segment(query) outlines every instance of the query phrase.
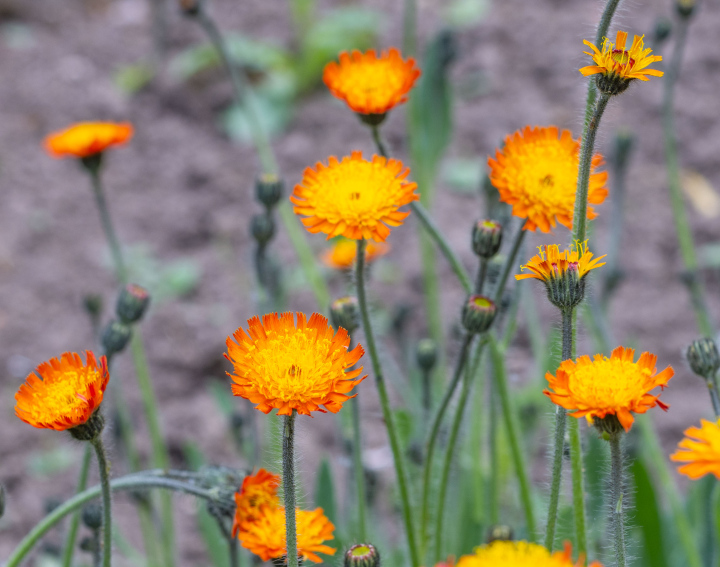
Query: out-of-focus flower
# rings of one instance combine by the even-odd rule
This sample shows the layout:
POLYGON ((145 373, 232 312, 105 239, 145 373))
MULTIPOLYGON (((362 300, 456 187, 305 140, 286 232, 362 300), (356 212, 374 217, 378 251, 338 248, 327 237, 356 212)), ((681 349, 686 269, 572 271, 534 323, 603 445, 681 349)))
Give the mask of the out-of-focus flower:
POLYGON ((45 139, 45 148, 52 157, 66 157, 87 158, 100 153, 112 146, 125 144, 133 136, 133 128, 131 124, 125 123, 84 122, 75 124, 64 130, 50 134, 45 139))
POLYGON ((280 477, 262 468, 254 475, 245 476, 240 490, 235 493, 236 510, 232 529, 233 537, 237 537, 241 525, 245 522, 257 521, 266 507, 276 508, 281 504, 277 493, 281 482, 280 477))
MULTIPOLYGON (((333 244, 332 248, 326 251, 322 257, 323 262, 329 267, 340 270, 344 270, 351 269, 354 265, 357 254, 357 245, 356 241, 344 238, 333 244)), ((368 264, 377 258, 386 254, 390 248, 388 244, 383 242, 377 243, 369 243, 365 249, 365 260, 368 264)))
POLYGON ((701 419, 701 428, 691 427, 684 431, 685 438, 679 443, 677 452, 670 457, 674 462, 688 463, 679 467, 678 472, 686 475, 692 479, 697 479, 709 473, 713 474, 720 480, 720 421, 713 422, 701 419))
MULTIPOLYGON (((579 567, 585 564, 583 558, 579 559, 577 563, 573 563, 569 544, 565 545, 565 550, 552 553, 541 545, 524 541, 506 541, 498 540, 489 544, 476 548, 474 554, 461 557, 455 567, 579 567)), ((599 562, 593 562, 589 567, 603 567, 599 562)))

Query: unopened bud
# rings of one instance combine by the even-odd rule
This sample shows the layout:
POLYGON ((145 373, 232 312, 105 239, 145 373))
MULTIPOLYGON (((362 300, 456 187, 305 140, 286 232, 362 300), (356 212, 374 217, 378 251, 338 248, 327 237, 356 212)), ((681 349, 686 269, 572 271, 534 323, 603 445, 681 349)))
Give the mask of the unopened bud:
POLYGON ((129 325, 113 319, 105 328, 102 335, 101 342, 106 356, 110 357, 124 350, 129 342, 132 335, 132 330, 129 325))
POLYGON ((97 538, 91 536, 87 536, 82 538, 79 544, 79 548, 83 551, 93 554, 97 553, 99 551, 98 546, 97 538))
POLYGON ((273 219, 269 214, 263 213, 252 217, 251 224, 251 234, 260 246, 264 246, 266 244, 273 238, 275 231, 275 225, 273 219))
POLYGON ((720 367, 720 355, 715 342, 709 338, 704 338, 693 341, 687 350, 687 359, 693 372, 698 375, 705 378, 713 378, 720 367))
POLYGON ((418 341, 416 349, 416 358, 418 366, 425 372, 430 372, 435 366, 437 359, 437 344, 432 338, 425 338, 418 341))
POLYGON ((670 37, 672 30, 672 21, 666 17, 659 17, 654 26, 653 34, 654 44, 653 48, 656 50, 670 37))
POLYGON ((333 302, 330 310, 331 320, 334 327, 341 327, 348 331, 348 333, 353 333, 359 327, 360 319, 358 301, 355 297, 350 296, 338 299, 333 302))
POLYGON ((585 278, 580 276, 578 262, 570 262, 564 271, 554 270, 549 278, 545 280, 546 288, 549 300, 552 304, 561 309, 571 309, 580 304, 584 297, 585 289, 585 278))
POLYGON ((119 296, 116 307, 116 314, 120 321, 127 324, 135 323, 141 319, 149 306, 150 298, 149 292, 144 288, 135 284, 129 284, 124 287, 119 296))
POLYGON ((84 525, 90 529, 94 530, 98 530, 101 528, 103 520, 103 515, 102 506, 97 503, 90 503, 83 508, 82 513, 82 520, 84 525))
POLYGON ((496 305, 492 300, 484 296, 478 295, 471 295, 463 307, 462 316, 462 324, 469 333, 475 334, 485 332, 491 325, 494 319, 496 312, 496 305))
POLYGON ((344 559, 344 567, 380 567, 380 557, 379 553, 375 547, 368 543, 354 545, 346 551, 344 559))
POLYGON ((696 0, 676 0, 676 11, 680 17, 685 18, 690 18, 693 14, 697 4, 696 0))
POLYGON ((489 259, 496 255, 500 248, 502 243, 502 226, 497 221, 491 220, 480 220, 475 223, 472 233, 472 247, 475 254, 482 258, 489 259))
POLYGON ((200 7, 200 0, 178 0, 179 7, 184 14, 188 16, 194 16, 198 14, 200 7))
POLYGON ((493 525, 488 529, 487 542, 489 544, 495 541, 513 541, 513 531, 511 527, 504 525, 496 524, 498 525, 493 525))
POLYGON ((604 440, 609 441, 615 436, 621 434, 624 430, 623 426, 615 414, 609 414, 602 418, 595 416, 593 418, 593 424, 604 440))
POLYGON ((105 423, 105 419, 98 409, 96 410, 86 422, 71 428, 67 430, 76 440, 83 441, 95 441, 101 434, 105 423))
POLYGON ((103 307, 103 303, 102 296, 98 294, 86 294, 83 299, 83 306, 88 314, 93 318, 98 318, 102 313, 103 307))
POLYGON ((284 185, 283 180, 279 178, 276 174, 263 174, 256 180, 255 187, 257 200, 269 209, 278 204, 283 194, 284 185))
POLYGON ((365 124, 371 127, 375 127, 381 125, 384 121, 387 115, 386 113, 376 114, 364 114, 358 113, 360 120, 365 124))

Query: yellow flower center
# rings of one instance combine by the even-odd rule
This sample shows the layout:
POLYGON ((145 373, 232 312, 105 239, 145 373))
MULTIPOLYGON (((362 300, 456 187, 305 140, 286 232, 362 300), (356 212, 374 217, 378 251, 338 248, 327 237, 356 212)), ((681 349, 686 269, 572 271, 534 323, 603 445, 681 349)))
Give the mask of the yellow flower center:
POLYGON ((27 408, 30 418, 38 422, 48 422, 56 420, 58 416, 67 415, 72 415, 87 408, 89 401, 86 395, 88 383, 99 380, 100 372, 89 370, 82 372, 68 370, 50 380, 46 380, 46 386, 33 392, 34 403, 27 408), (88 378, 88 373, 93 373, 92 377, 88 378))
POLYGON ((540 545, 523 541, 514 542, 508 541, 496 541, 491 544, 476 549, 474 555, 462 556, 456 567, 573 567, 571 562, 564 553, 557 552, 552 554, 544 547, 540 545))
POLYGON ((628 407, 632 402, 641 398, 652 386, 652 373, 650 368, 640 366, 634 362, 615 358, 604 358, 588 365, 578 364, 569 378, 569 389, 577 400, 579 409, 586 407, 628 407))

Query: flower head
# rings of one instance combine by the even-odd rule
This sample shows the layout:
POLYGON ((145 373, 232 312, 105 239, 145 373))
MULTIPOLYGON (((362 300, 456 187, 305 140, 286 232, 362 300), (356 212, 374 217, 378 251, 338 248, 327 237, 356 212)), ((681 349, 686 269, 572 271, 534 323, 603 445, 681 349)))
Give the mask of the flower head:
POLYGON ((249 328, 247 333, 240 327, 226 342, 228 350, 226 357, 234 366, 232 389, 234 395, 245 398, 256 404, 257 409, 267 414, 274 408, 278 408, 278 415, 291 415, 293 409, 301 414, 308 415, 315 411, 338 413, 345 401, 351 398, 347 393, 365 378, 356 379, 362 371, 362 367, 348 371, 364 353, 362 346, 358 345, 348 353, 350 338, 346 330, 340 328, 336 334, 324 316, 314 313, 308 321, 303 313, 298 313, 296 326, 293 313, 287 312, 280 316, 276 313, 264 315, 262 321, 256 316, 248 321, 249 328))
POLYGON ((659 396, 648 393, 659 385, 663 389, 675 373, 670 366, 658 373, 656 369, 656 356, 647 352, 643 353, 637 362, 634 362, 634 350, 620 346, 613 351, 609 359, 598 353, 592 361, 589 356, 583 356, 574 361, 569 359, 562 362, 555 376, 547 372, 546 377, 551 389, 543 392, 556 404, 574 412, 572 416, 602 419, 609 415, 615 416, 625 431, 629 431, 634 420, 632 413, 643 413, 656 405, 667 411, 668 406, 659 400, 659 396))
POLYGON ((306 168, 301 184, 296 185, 290 198, 296 214, 306 216, 301 220, 310 233, 324 232, 330 238, 341 235, 351 239, 370 239, 380 242, 385 240, 390 233, 390 227, 400 226, 409 213, 398 211, 403 206, 420 198, 416 191, 417 183, 404 181, 410 173, 400 161, 376 156, 371 161, 363 160, 361 152, 354 152, 338 161, 335 157, 329 157, 328 166, 318 163, 314 169, 306 168))
POLYGON ((45 148, 50 155, 58 158, 67 156, 79 158, 86 158, 101 153, 110 146, 124 144, 133 136, 133 128, 131 124, 125 123, 84 122, 75 124, 64 130, 50 134, 45 139, 45 148))
POLYGON ((266 507, 276 508, 281 504, 277 493, 281 482, 280 476, 261 468, 255 475, 248 475, 244 479, 240 490, 235 493, 236 510, 232 529, 233 537, 236 537, 243 523, 257 521, 266 507))
POLYGON ((583 43, 591 48, 593 52, 584 52, 592 57, 595 65, 583 67, 579 70, 584 76, 597 75, 596 82, 601 92, 610 95, 620 94, 627 89, 631 81, 637 79, 648 82, 648 76, 664 76, 662 71, 647 68, 650 64, 662 60, 661 56, 651 56, 652 49, 644 47, 643 36, 634 36, 633 43, 629 50, 626 50, 627 32, 618 31, 615 44, 605 38, 600 49, 586 39, 583 43))
MULTIPOLYGON (((495 159, 489 157, 490 180, 500 193, 500 200, 512 205, 513 215, 527 219, 522 229, 535 231, 538 227, 542 232, 548 232, 559 223, 571 229, 573 218, 579 161, 580 140, 573 139, 571 132, 553 127, 527 127, 506 138, 504 147, 496 151, 495 159)), ((594 172, 603 162, 603 157, 596 153, 592 159, 588 198, 589 204, 599 204, 604 201, 608 193, 605 187, 608 172, 594 172)), ((597 216, 592 207, 587 207, 588 220, 597 216)))
POLYGON ((326 65, 323 75, 323 81, 334 96, 345 101, 350 108, 357 113, 382 115, 407 100, 407 95, 420 75, 420 70, 415 67, 415 61, 411 58, 404 60, 397 49, 391 48, 378 57, 373 49, 363 53, 354 50, 351 54, 344 52, 339 55, 339 63, 331 62, 326 65))
POLYGON ((678 444, 678 451, 669 457, 674 461, 688 463, 679 467, 678 472, 682 473, 695 480, 709 473, 713 474, 720 480, 720 421, 713 422, 701 419, 701 428, 691 427, 684 432, 685 438, 678 444))
MULTIPOLYGON (((264 561, 281 558, 286 555, 285 509, 281 507, 268 508, 264 509, 262 514, 256 521, 243 523, 239 530, 238 537, 244 547, 257 555, 264 561)), ((334 526, 324 514, 322 508, 318 508, 312 511, 296 510, 298 554, 305 559, 318 563, 323 562, 317 553, 332 555, 337 551, 323 543, 333 539, 334 526)))
POLYGON ((86 350, 86 365, 78 354, 69 352, 63 353, 60 359, 52 358, 38 366, 35 373, 29 374, 25 383, 21 385, 15 396, 16 403, 15 412, 21 420, 35 427, 64 431, 85 424, 100 406, 109 378, 106 359, 103 355, 98 362, 92 352, 86 350))
MULTIPOLYGON (((357 254, 357 245, 356 241, 343 238, 333 244, 332 248, 326 251, 322 258, 323 262, 328 266, 335 269, 342 270, 351 269, 354 265, 357 254)), ((373 261, 377 258, 386 254, 389 250, 389 244, 382 242, 377 243, 369 243, 365 249, 365 262, 369 263, 373 261)))
MULTIPOLYGON (((455 567, 579 567, 585 563, 582 559, 573 564, 570 545, 566 544, 564 552, 557 551, 552 553, 541 545, 524 541, 510 541, 498 540, 489 544, 476 548, 473 555, 461 556, 455 567)), ((595 562, 589 567, 602 567, 599 563, 595 562)))

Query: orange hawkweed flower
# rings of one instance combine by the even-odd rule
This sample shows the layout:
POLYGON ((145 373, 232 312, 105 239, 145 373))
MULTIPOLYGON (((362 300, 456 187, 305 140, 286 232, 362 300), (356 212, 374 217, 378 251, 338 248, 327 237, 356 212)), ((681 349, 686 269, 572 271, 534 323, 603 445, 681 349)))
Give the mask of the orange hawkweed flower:
MULTIPOLYGON (((353 267, 357 254, 357 244, 355 240, 341 239, 333 245, 333 247, 325 252, 322 257, 323 262, 329 267, 340 270, 345 270, 353 267)), ((366 263, 370 263, 377 258, 386 254, 390 248, 388 244, 381 242, 379 243, 371 243, 366 246, 365 253, 365 259, 366 263)))
MULTIPOLYGON (((243 523, 237 536, 243 546, 258 556, 264 561, 281 558, 285 556, 287 552, 285 522, 285 511, 283 507, 268 508, 264 509, 258 521, 243 523)), ((312 511, 296 510, 298 554, 307 560, 317 563, 323 562, 316 552, 332 556, 337 550, 323 543, 333 539, 334 526, 324 514, 322 508, 318 508, 312 511)))
POLYGON ((587 245, 578 243, 575 247, 560 252, 558 245, 538 246, 539 254, 532 257, 527 264, 521 266, 521 270, 528 269, 531 273, 515 275, 516 280, 532 278, 547 282, 555 278, 562 277, 572 266, 578 270, 578 277, 582 278, 592 270, 605 265, 605 263, 599 263, 606 255, 593 259, 593 254, 588 250, 587 245))
MULTIPOLYGON (((535 231, 538 227, 542 232, 550 232, 559 223, 572 229, 579 160, 580 139, 575 140, 569 130, 560 130, 556 127, 527 127, 506 138, 504 148, 497 149, 495 158, 487 158, 490 169, 490 180, 500 193, 500 200, 512 205, 513 215, 527 219, 522 229, 535 231)), ((608 194, 606 187, 607 172, 594 172, 603 162, 602 155, 596 154, 592 159, 588 198, 589 204, 601 204, 608 194)), ((592 207, 588 207, 587 218, 592 219, 597 216, 592 207)))
POLYGON ((103 355, 98 362, 92 352, 86 351, 86 361, 84 365, 78 353, 64 352, 60 359, 52 358, 38 366, 35 373, 29 374, 25 383, 21 385, 15 396, 16 403, 15 410, 17 416, 23 421, 35 427, 64 431, 86 423, 100 406, 109 377, 106 359, 103 355))
POLYGON ((603 419, 608 415, 614 415, 625 430, 629 431, 634 420, 633 413, 643 413, 658 404, 665 411, 669 407, 649 392, 659 385, 663 389, 675 373, 670 366, 657 374, 656 367, 657 356, 645 351, 635 363, 634 350, 620 346, 613 350, 609 359, 598 353, 592 361, 587 354, 575 360, 566 360, 562 362, 555 376, 547 372, 546 378, 552 391, 546 389, 544 392, 555 404, 575 412, 569 415, 579 418, 585 415, 589 421, 593 418, 603 419))
POLYGON ((642 81, 649 81, 648 76, 662 77, 664 73, 658 70, 646 68, 652 63, 662 61, 662 56, 657 55, 651 56, 652 48, 644 49, 644 36, 635 35, 630 49, 626 50, 628 32, 617 31, 615 45, 605 37, 600 50, 588 40, 583 40, 584 44, 591 48, 592 52, 584 52, 591 56, 595 64, 590 66, 582 67, 579 71, 585 76, 599 74, 627 81, 638 79, 642 81))
POLYGON ((49 134, 45 139, 45 149, 51 156, 59 158, 68 156, 79 158, 86 158, 102 152, 111 146, 125 144, 133 136, 133 128, 131 124, 127 123, 84 122, 75 124, 64 130, 49 134))
POLYGON ((338 413, 343 403, 353 396, 346 395, 367 376, 357 379, 363 368, 347 371, 365 354, 362 346, 358 345, 348 353, 350 338, 346 330, 341 328, 335 333, 325 317, 315 312, 308 321, 303 313, 297 313, 297 326, 292 313, 288 312, 280 316, 276 313, 264 315, 262 321, 256 316, 248 321, 248 334, 241 327, 226 341, 228 352, 224 356, 234 364, 234 374, 227 374, 233 379, 232 394, 248 399, 255 404, 257 409, 267 414, 274 408, 278 408, 278 415, 292 415, 292 409, 303 415, 309 415, 314 411, 338 413))
MULTIPOLYGON (((498 540, 489 544, 475 548, 475 554, 462 556, 457 563, 455 567, 579 567, 585 564, 584 558, 580 558, 575 564, 572 560, 570 544, 566 544, 564 551, 557 551, 553 553, 543 546, 525 541, 510 541, 498 540)), ((589 567, 603 567, 599 562, 593 562, 589 567)))
POLYGON ((398 49, 392 48, 377 57, 375 50, 370 50, 365 53, 356 50, 349 54, 345 51, 339 55, 339 62, 330 62, 324 68, 323 81, 334 96, 345 101, 352 110, 361 114, 384 114, 396 106, 406 101, 408 93, 421 73, 415 66, 415 62, 411 57, 404 61, 398 49))
POLYGON ((357 240, 364 238, 382 242, 390 235, 390 227, 400 226, 409 213, 399 211, 400 207, 419 199, 416 183, 405 181, 410 171, 400 161, 377 156, 370 161, 364 160, 361 153, 357 151, 339 161, 334 156, 329 158, 327 166, 317 162, 315 169, 307 168, 300 184, 296 185, 290 198, 296 214, 306 216, 301 220, 310 233, 327 233, 328 239, 340 235, 357 240))
POLYGON ((276 508, 281 504, 277 493, 281 482, 280 477, 262 468, 254 475, 249 475, 244 478, 241 488, 235 495, 236 509, 232 530, 233 538, 237 536, 243 522, 252 522, 258 520, 266 507, 276 508))
POLYGON ((678 451, 669 457, 672 461, 688 463, 679 467, 678 472, 682 473, 695 480, 707 474, 712 473, 720 480, 720 421, 713 422, 701 419, 701 428, 691 427, 684 432, 685 438, 678 444, 678 451))

